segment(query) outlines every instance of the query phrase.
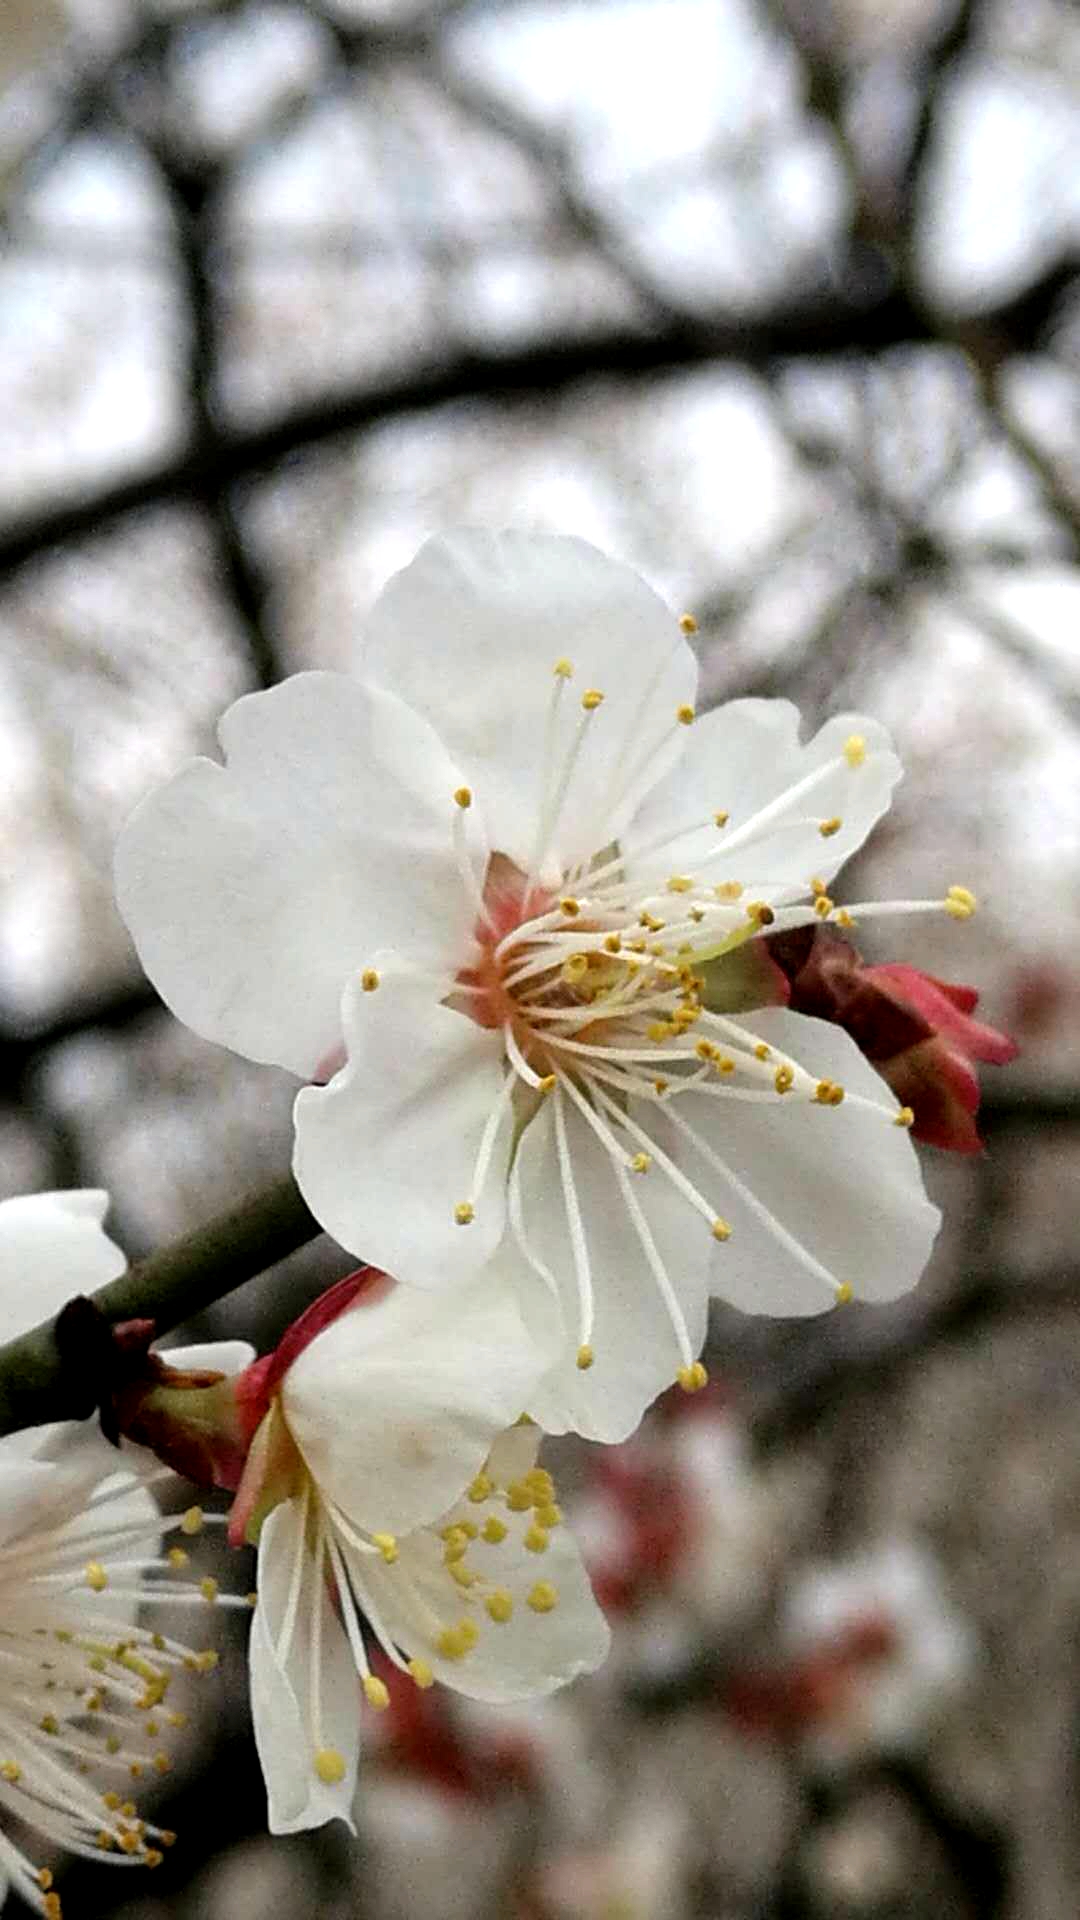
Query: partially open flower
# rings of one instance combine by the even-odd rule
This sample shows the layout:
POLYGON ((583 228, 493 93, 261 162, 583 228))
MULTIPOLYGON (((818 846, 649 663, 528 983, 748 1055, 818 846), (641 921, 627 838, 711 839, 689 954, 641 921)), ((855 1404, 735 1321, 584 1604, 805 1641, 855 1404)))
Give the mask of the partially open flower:
POLYGON ((533 1423, 509 1424, 535 1378, 536 1354, 522 1333, 508 1290, 485 1276, 435 1301, 368 1271, 330 1291, 238 1389, 253 1416, 261 1415, 234 1510, 233 1535, 259 1538, 258 1596, 251 1647, 252 1716, 269 1795, 271 1831, 293 1831, 350 1814, 359 1752, 358 1687, 375 1710, 387 1705, 387 1688, 370 1661, 374 1649, 422 1689, 437 1679, 480 1700, 518 1700, 548 1693, 604 1659, 609 1638, 575 1545, 562 1523, 551 1477, 536 1464, 541 1435, 533 1423))
POLYGON ((792 1010, 835 1022, 849 1033, 866 1057, 875 1064, 913 1120, 913 1137, 926 1143, 964 1153, 978 1152, 981 1143, 975 1122, 981 1093, 975 1062, 1006 1064, 1019 1050, 1008 1035, 973 1018, 979 995, 975 989, 946 982, 903 963, 866 965, 854 945, 828 928, 818 926, 767 938, 763 945, 781 976, 779 992, 792 1010))
MULTIPOLYGON (((558 1356, 528 1406, 546 1429, 620 1440, 673 1376, 696 1389, 710 1291, 754 1312, 815 1313, 853 1294, 890 1299, 916 1282, 937 1228, 895 1098, 844 1033, 778 1009, 737 1020, 704 1004, 701 968, 762 932, 874 914, 836 906, 827 886, 887 807, 900 767, 883 728, 848 713, 803 744, 796 711, 785 702, 737 701, 694 720, 696 664, 681 624, 637 575, 578 540, 526 534, 463 534, 428 544, 374 608, 362 664, 365 681, 308 673, 236 703, 219 729, 227 764, 195 761, 136 811, 117 847, 117 895, 148 972, 175 1011, 203 1034, 315 1082, 296 1101, 296 1177, 317 1218, 343 1244, 416 1286, 457 1285, 496 1253, 531 1333, 558 1356)), ((970 916, 974 897, 956 886, 936 901, 889 903, 886 910, 970 916)))

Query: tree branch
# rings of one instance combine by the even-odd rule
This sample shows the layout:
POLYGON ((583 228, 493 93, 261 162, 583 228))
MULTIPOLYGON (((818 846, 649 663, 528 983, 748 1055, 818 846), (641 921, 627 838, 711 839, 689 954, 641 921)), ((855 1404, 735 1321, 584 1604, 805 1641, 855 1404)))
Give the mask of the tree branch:
MULTIPOLYGON (((153 1318, 159 1335, 188 1320, 313 1239, 321 1232, 290 1176, 140 1262, 95 1293, 92 1300, 111 1325, 135 1318, 153 1318)), ((87 1417, 96 1404, 95 1383, 76 1372, 58 1349, 53 1318, 0 1348, 0 1436, 52 1421, 87 1417)))

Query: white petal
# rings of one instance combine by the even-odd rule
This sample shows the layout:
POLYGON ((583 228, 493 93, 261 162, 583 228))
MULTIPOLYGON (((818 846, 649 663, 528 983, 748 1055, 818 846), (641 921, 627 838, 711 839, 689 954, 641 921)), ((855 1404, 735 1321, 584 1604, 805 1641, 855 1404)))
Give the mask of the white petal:
MULTIPOLYGON (((869 1113, 849 1099, 834 1109, 790 1093, 774 1105, 687 1098, 678 1108, 777 1221, 842 1284, 849 1284, 858 1298, 884 1302, 913 1288, 926 1264, 940 1220, 939 1210, 928 1201, 911 1137, 884 1114, 869 1113)), ((782 1315, 812 1315, 835 1304, 828 1282, 809 1272, 705 1161, 684 1142, 681 1162, 733 1228, 731 1239, 714 1250, 711 1291, 745 1311, 782 1315)), ((829 1079, 895 1113, 896 1098, 840 1027, 779 1009, 769 1009, 748 1015, 746 1024, 781 1056, 788 1056, 816 1076, 829 1079)))
MULTIPOLYGON (((575 1431, 588 1438, 615 1443, 628 1437, 653 1399, 675 1379, 682 1358, 672 1323, 630 1215, 611 1160, 582 1118, 568 1105, 567 1120, 572 1168, 584 1225, 595 1304, 592 1338, 594 1365, 584 1372, 575 1365, 579 1339, 576 1273, 556 1154, 553 1103, 548 1101, 525 1131, 518 1149, 525 1246, 557 1283, 566 1331, 564 1352, 526 1408, 548 1433, 575 1431)), ((693 1355, 701 1349, 707 1325, 707 1278, 712 1244, 708 1223, 692 1212, 655 1166, 645 1176, 628 1176, 678 1298, 693 1355)), ((663 1115, 651 1109, 647 1118, 657 1146, 674 1152, 663 1115)))
POLYGON ((371 614, 363 658, 364 671, 427 716, 474 788, 493 844, 525 870, 533 854, 544 773, 545 740, 555 661, 568 657, 576 670, 564 693, 563 748, 580 716, 580 695, 590 688, 605 693, 604 707, 596 712, 562 814, 557 844, 563 866, 606 845, 642 796, 678 757, 686 730, 675 723, 676 709, 694 700, 697 665, 669 609, 635 572, 576 538, 533 533, 465 531, 428 542, 411 565, 392 579, 371 614))
POLYGON ((127 1264, 124 1254, 106 1234, 101 1224, 108 1206, 108 1194, 99 1190, 79 1190, 13 1197, 0 1203, 0 1341, 10 1340, 57 1313, 74 1295, 90 1293, 123 1273, 127 1264))
POLYGON ((323 1583, 316 1594, 314 1559, 304 1538, 304 1505, 295 1498, 276 1507, 263 1524, 259 1547, 258 1592, 250 1645, 251 1706, 256 1743, 268 1793, 268 1823, 272 1833, 290 1833, 319 1825, 339 1817, 354 1831, 350 1808, 355 1793, 359 1746, 359 1686, 346 1635, 323 1583), (338 1784, 325 1784, 316 1773, 311 1645, 314 1607, 321 1609, 321 1679, 318 1690, 321 1745, 338 1750, 345 1763, 344 1777, 338 1784), (304 1558, 302 1586, 295 1628, 284 1660, 278 1650, 297 1554, 304 1558))
POLYGON ((789 702, 749 699, 728 703, 702 716, 691 729, 686 752, 678 767, 650 795, 625 836, 629 871, 642 878, 697 871, 716 880, 737 879, 767 898, 770 883, 808 886, 812 875, 827 881, 862 843, 887 808, 902 771, 885 728, 854 713, 831 718, 805 746, 799 743, 799 713, 789 702), (836 764, 809 791, 796 795, 742 845, 739 832, 759 812, 831 761, 836 764), (635 859, 634 850, 696 821, 706 823, 681 835, 661 852, 635 859), (843 755, 844 744, 854 736, 864 743, 865 759, 853 768, 843 755), (827 838, 821 835, 818 823, 839 818, 841 826, 827 838), (717 830, 712 817, 720 809, 730 814, 726 827, 717 830), (730 842, 730 866, 724 855, 730 842))
POLYGON ((361 1302, 321 1332, 290 1367, 282 1386, 280 1404, 322 1498, 335 1501, 356 1527, 371 1532, 405 1533, 445 1512, 483 1465, 495 1433, 518 1418, 545 1362, 528 1340, 497 1260, 477 1277, 437 1294, 397 1286, 369 1307, 361 1302))
POLYGON ((510 1114, 506 1111, 471 1225, 459 1226, 454 1209, 469 1198, 479 1145, 504 1081, 501 1037, 438 1003, 438 989, 412 977, 389 956, 375 955, 381 986, 366 993, 357 979, 350 983, 342 1005, 348 1062, 326 1088, 303 1088, 296 1101, 294 1172, 305 1199, 322 1226, 347 1248, 406 1283, 433 1288, 479 1270, 493 1253, 503 1230, 505 1169, 509 1151, 510 1114))
POLYGON ((170 1348, 157 1348, 159 1355, 169 1366, 181 1371, 215 1371, 231 1377, 245 1370, 256 1359, 256 1349, 248 1342, 241 1340, 229 1340, 170 1348))
POLYGON ((378 946, 413 944, 433 966, 453 962, 468 939, 473 913, 452 858, 453 792, 461 780, 427 723, 391 697, 332 674, 308 673, 236 702, 218 730, 227 765, 197 759, 141 803, 121 834, 116 857, 117 896, 147 973, 173 1011, 196 1031, 257 1061, 280 1064, 307 1079, 340 1043, 340 998, 345 981, 378 946))
MULTIPOLYGON (((601 1665, 609 1650, 610 1634, 570 1531, 561 1524, 549 1533, 546 1550, 536 1554, 523 1545, 533 1515, 502 1513, 510 1529, 498 1545, 479 1539, 470 1545, 466 1564, 482 1576, 476 1588, 456 1589, 444 1565, 442 1540, 427 1528, 401 1542, 398 1563, 364 1571, 385 1629, 406 1654, 427 1661, 438 1680, 471 1697, 498 1703, 542 1696, 601 1665), (432 1622, 451 1628, 467 1618, 478 1628, 476 1643, 462 1658, 450 1659, 440 1652, 432 1622), (509 1621, 492 1621, 483 1602, 495 1588, 510 1594, 514 1607, 509 1621), (540 1582, 555 1587, 558 1602, 550 1612, 537 1612, 528 1605, 528 1596, 540 1582), (416 1603, 417 1593, 430 1615, 425 1632, 416 1603)), ((445 1516, 447 1525, 462 1519, 481 1524, 488 1509, 467 1504, 445 1516)))

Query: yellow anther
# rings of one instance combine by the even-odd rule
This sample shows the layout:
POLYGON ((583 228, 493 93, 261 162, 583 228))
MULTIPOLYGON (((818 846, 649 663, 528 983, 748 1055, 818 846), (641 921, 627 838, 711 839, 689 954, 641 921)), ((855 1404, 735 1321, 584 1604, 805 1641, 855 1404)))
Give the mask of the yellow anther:
POLYGON ((682 632, 686 635, 692 635, 698 631, 698 623, 695 617, 689 612, 684 612, 679 618, 679 625, 682 632))
POLYGON ((461 1589, 467 1590, 477 1583, 479 1575, 466 1566, 463 1559, 446 1560, 447 1573, 461 1589))
POLYGON ((716 898, 725 901, 739 901, 744 889, 742 883, 732 880, 717 884, 713 890, 716 898))
POLYGON ((661 1043, 668 1038, 673 1036, 677 1031, 673 1023, 662 1021, 652 1023, 647 1029, 647 1038, 654 1043, 661 1043))
POLYGON ((508 1529, 505 1523, 496 1516, 492 1514, 484 1524, 481 1537, 489 1544, 500 1544, 506 1537, 508 1529))
POLYGON ((475 1646, 479 1636, 479 1631, 474 1621, 468 1618, 463 1618, 459 1624, 458 1632, 467 1650, 475 1646))
POLYGON ((825 1105, 832 1105, 832 1096, 834 1084, 829 1078, 823 1078, 817 1082, 812 1098, 815 1102, 825 1105))
POLYGON ((915 1117, 913 1109, 909 1106, 902 1106, 894 1116, 893 1125, 904 1128, 910 1128, 914 1123, 915 1117))
POLYGON ((523 1512, 531 1510, 533 1503, 533 1494, 528 1485, 521 1481, 510 1483, 507 1489, 507 1507, 513 1512, 523 1512))
POLYGON ((59 1730, 58 1722, 53 1714, 46 1714, 41 1719, 39 1723, 39 1729, 49 1735, 56 1735, 59 1730))
POLYGON ((546 1095, 554 1091, 557 1084, 557 1074, 551 1073, 540 1078, 537 1090, 541 1094, 546 1095))
POLYGON ((759 925, 765 926, 773 924, 775 917, 774 911, 768 903, 761 901, 753 901, 746 904, 745 911, 748 918, 759 925))
POLYGON ((688 917, 698 925, 705 919, 705 913, 703 909, 694 905, 688 911, 688 917))
POLYGON ((389 1691, 384 1681, 380 1677, 370 1674, 363 1676, 362 1684, 365 1697, 369 1705, 377 1711, 385 1710, 390 1705, 390 1698, 389 1691))
POLYGON ((211 1648, 199 1652, 195 1657, 195 1670, 204 1673, 208 1673, 216 1669, 220 1657, 215 1649, 211 1648))
POLYGON ((717 1071, 723 1075, 729 1075, 736 1070, 736 1062, 732 1057, 725 1055, 719 1058, 715 1063, 717 1071))
POLYGON ((192 1537, 197 1535, 201 1532, 204 1521, 203 1509, 199 1505, 194 1505, 185 1511, 180 1520, 180 1529, 187 1536, 192 1537))
POLYGON ((177 1836, 175 1832, 171 1830, 159 1830, 157 1837, 160 1847, 169 1848, 175 1845, 177 1836))
POLYGON ((569 956, 562 966, 561 977, 567 984, 574 985, 579 984, 586 974, 589 966, 588 954, 578 952, 569 956))
POLYGON ((171 1711, 165 1716, 167 1724, 171 1727, 178 1729, 185 1728, 188 1722, 186 1713, 175 1711, 171 1711))
POLYGON ((688 726, 695 721, 695 708, 689 704, 682 704, 676 710, 676 718, 679 724, 688 726))
POLYGON ((708 1381, 708 1373, 702 1362, 696 1361, 691 1364, 680 1367, 677 1376, 678 1383, 684 1391, 691 1394, 701 1391, 706 1385, 708 1381))
POLYGON ((494 1622, 505 1623, 511 1619, 513 1611, 513 1596, 507 1589, 497 1588, 484 1601, 485 1610, 494 1622))
POLYGON ((556 677, 567 680, 573 677, 574 669, 570 660, 564 656, 558 659, 554 664, 553 672, 556 677))
POLYGON ((11 1784, 17 1784, 21 1778, 21 1768, 17 1762, 7 1760, 0 1764, 0 1777, 11 1784))
POLYGON ((605 937, 603 944, 605 951, 610 954, 618 954, 621 950, 622 942, 619 933, 612 933, 605 937))
POLYGON ((817 875, 811 877, 808 883, 808 888, 811 894, 815 896, 827 893, 827 884, 825 880, 817 875))
POLYGON ((814 910, 819 918, 825 919, 834 911, 835 903, 827 894, 820 894, 814 901, 814 910))
POLYGON ((699 1039, 695 1044, 694 1051, 696 1056, 703 1061, 710 1062, 716 1057, 718 1051, 714 1044, 705 1039, 699 1039))
POLYGON ((648 1171, 652 1163, 650 1155, 642 1151, 633 1156, 630 1163, 631 1171, 642 1175, 648 1171))
POLYGON ((347 1771, 344 1756, 335 1748, 326 1747, 317 1750, 314 1756, 314 1768, 317 1776, 322 1783, 328 1785, 336 1785, 341 1783, 347 1771))
POLYGON ((639 924, 651 932, 655 933, 664 930, 665 922, 651 914, 647 909, 643 909, 639 915, 639 924))
POLYGON ((106 1751, 110 1756, 114 1756, 119 1753, 121 1745, 120 1739, 115 1735, 110 1735, 106 1737, 105 1746, 106 1751))
POLYGON ((167 1556, 169 1564, 172 1568, 178 1570, 187 1566, 189 1562, 189 1556, 185 1550, 178 1546, 174 1546, 169 1551, 167 1556))
POLYGON ((717 828, 723 828, 728 822, 730 818, 730 813, 726 810, 720 809, 715 811, 713 816, 714 822, 717 828))
POLYGON ((663 1077, 658 1077, 653 1080, 652 1084, 654 1092, 659 1096, 664 1094, 668 1090, 669 1084, 667 1079, 663 1077))
POLYGON ((595 711, 602 703, 605 696, 602 691, 595 689, 589 689, 582 695, 581 706, 587 712, 595 711))
POLYGON ((732 1231, 731 1225, 723 1217, 717 1217, 713 1222, 711 1230, 713 1237, 720 1242, 725 1242, 731 1237, 732 1231))
POLYGON ((143 1853, 143 1864, 148 1868, 153 1869, 162 1865, 163 1855, 160 1850, 148 1846, 143 1853))
POLYGON ((841 830, 843 823, 841 816, 833 816, 819 822, 818 831, 822 838, 829 838, 834 836, 841 830))
POLYGON ((863 765, 866 758, 866 743, 863 736, 856 734, 852 734, 846 740, 843 747, 843 756, 850 768, 855 769, 863 765))
POLYGON ((572 896, 565 896, 559 901, 560 911, 565 917, 575 918, 581 911, 580 902, 572 896))
POLYGON ((840 908, 834 916, 835 924, 845 929, 850 929, 856 926, 857 923, 847 908, 840 908))
POLYGON ((168 1754, 163 1751, 159 1751, 154 1755, 153 1764, 156 1772, 160 1775, 165 1775, 171 1771, 171 1760, 168 1754))
POLYGON ((363 969, 360 977, 362 989, 365 993, 371 993, 379 987, 380 979, 378 971, 372 968, 363 969))
POLYGON ((977 899, 972 891, 962 886, 954 885, 949 888, 945 902, 945 908, 951 917, 960 920, 969 919, 975 913, 977 906, 977 899))
POLYGON ((486 1473, 480 1472, 474 1478, 467 1491, 467 1496, 470 1502, 477 1504, 483 1503, 489 1498, 494 1490, 494 1482, 486 1473))
POLYGON ((793 1088, 795 1076, 793 1067, 786 1063, 782 1063, 776 1070, 774 1077, 774 1086, 777 1093, 781 1095, 788 1093, 793 1088))
POLYGON ((771 1058, 771 1050, 767 1044, 763 1042, 758 1042, 753 1049, 756 1058, 761 1061, 765 1061, 771 1058))
POLYGON ((418 1658, 412 1658, 407 1664, 407 1670, 416 1685, 425 1690, 431 1687, 434 1683, 434 1675, 428 1663, 418 1658))
POLYGON ((543 1503, 554 1498, 556 1490, 552 1475, 543 1467, 535 1466, 522 1477, 522 1484, 529 1489, 534 1505, 543 1503))
POLYGON ((843 1282, 837 1286, 835 1298, 837 1306, 848 1304, 853 1299, 853 1289, 851 1283, 843 1282))
POLYGON ((527 1550, 534 1553, 541 1553, 546 1551, 549 1543, 547 1531, 542 1527, 534 1523, 527 1530, 524 1536, 524 1544, 527 1550))
POLYGON ((131 1831, 125 1831, 119 1835, 118 1843, 121 1850, 126 1854, 131 1855, 139 1851, 140 1843, 138 1835, 131 1831))
POLYGON ((444 1543, 444 1563, 448 1566, 462 1559, 467 1552, 469 1544, 469 1538, 464 1529, 458 1526, 451 1526, 444 1530, 442 1536, 444 1543))
POLYGON ((462 785, 454 791, 454 799, 459 808, 465 810, 471 807, 472 801, 472 791, 468 786, 462 785))
POLYGON ((59 1895, 53 1891, 44 1894, 42 1903, 45 1920, 61 1920, 62 1909, 59 1895))
POLYGON ((108 1575, 100 1562, 92 1561, 85 1567, 85 1577, 86 1583, 94 1592, 102 1592, 108 1585, 108 1575))
POLYGON ((137 1810, 134 1802, 130 1800, 121 1803, 120 1812, 125 1819, 130 1821, 135 1819, 137 1810))
POLYGON ((535 1583, 527 1597, 527 1603, 532 1611, 542 1614, 553 1611, 559 1602, 557 1590, 552 1583, 545 1581, 535 1583))
POLYGON ((96 1836, 95 1845, 101 1850, 106 1851, 111 1850, 114 1844, 113 1836, 111 1832, 105 1829, 101 1829, 96 1836))
POLYGON ((458 1203, 454 1209, 454 1220, 460 1226, 466 1226, 472 1223, 475 1217, 475 1210, 472 1204, 466 1201, 458 1203))
POLYGON ((562 1510, 555 1502, 550 1502, 535 1509, 535 1520, 537 1525, 549 1530, 559 1525, 562 1519, 562 1510))
POLYGON ((586 1343, 578 1347, 576 1358, 576 1364, 579 1370, 586 1371, 594 1364, 594 1352, 592 1346, 586 1343))
POLYGON ((444 1628, 439 1634, 436 1641, 436 1648, 442 1657, 449 1660, 461 1660, 469 1650, 469 1644, 462 1633, 462 1626, 453 1627, 444 1628))
POLYGON ((372 1533, 372 1543, 378 1551, 385 1565, 392 1565, 398 1560, 399 1550, 395 1535, 385 1532, 372 1533))
POLYGON ((199 1589, 202 1596, 208 1603, 214 1603, 218 1596, 218 1581, 209 1575, 200 1580, 199 1589))
POLYGON ((53 1881, 53 1872, 45 1866, 37 1871, 36 1878, 38 1886, 43 1892, 47 1892, 52 1887, 53 1881))
POLYGON ((692 877, 687 875, 677 874, 669 877, 666 883, 667 891, 677 894, 684 894, 692 891, 695 883, 692 877))

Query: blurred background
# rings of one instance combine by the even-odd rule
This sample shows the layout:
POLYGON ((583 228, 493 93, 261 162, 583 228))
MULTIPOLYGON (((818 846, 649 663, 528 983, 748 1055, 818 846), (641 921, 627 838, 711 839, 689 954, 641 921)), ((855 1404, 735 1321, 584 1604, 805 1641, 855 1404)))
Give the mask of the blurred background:
MULTIPOLYGON (((695 612, 708 702, 750 692, 796 699, 808 723, 858 705, 892 726, 909 775, 845 894, 921 895, 962 880, 985 902, 976 921, 880 922, 865 951, 979 987, 983 1014, 1021 1042, 1020 1061, 984 1075, 983 1155, 923 1154, 947 1221, 931 1272, 910 1301, 793 1326, 717 1312, 708 1395, 656 1411, 629 1449, 552 1455, 617 1633, 609 1669, 533 1713, 495 1715, 415 1692, 370 1723, 354 1842, 342 1830, 271 1843, 247 1725, 239 1645, 162 1801, 181 1840, 153 1880, 80 1867, 61 1882, 68 1913, 239 1920, 291 1911, 386 1920, 1049 1920, 1080 1912, 1080 1267, 1073 1240, 1080 1127, 1080 15, 1064 0, 8 0, 0 8, 0 1175, 4 1189, 101 1184, 113 1193, 112 1232, 137 1256, 286 1168, 292 1085, 198 1042, 155 1005, 111 904, 110 845, 133 802, 213 734, 227 702, 303 666, 351 667, 370 600, 429 532, 462 523, 574 530, 637 565, 674 606, 695 612)), ((349 1261, 322 1240, 201 1324, 270 1338, 349 1261)))

